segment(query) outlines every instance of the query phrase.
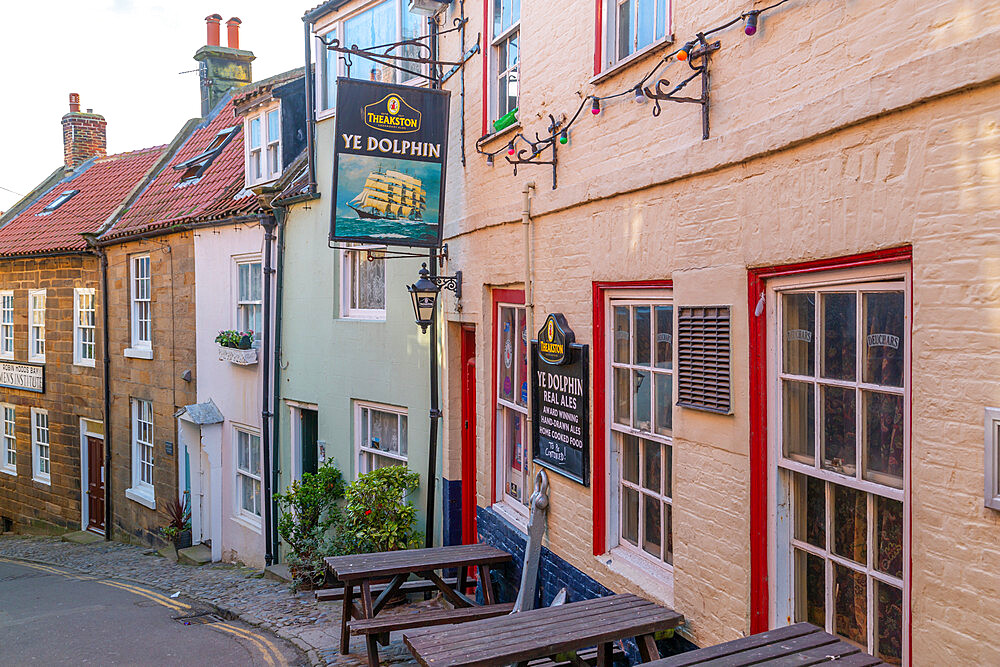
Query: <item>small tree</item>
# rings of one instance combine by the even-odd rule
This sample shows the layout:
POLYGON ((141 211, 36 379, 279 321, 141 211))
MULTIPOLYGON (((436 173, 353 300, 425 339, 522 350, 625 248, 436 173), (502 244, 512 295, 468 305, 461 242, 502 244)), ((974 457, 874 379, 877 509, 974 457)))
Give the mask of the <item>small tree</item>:
POLYGON ((347 538, 354 544, 346 545, 355 553, 375 552, 408 549, 419 545, 419 536, 414 533, 416 510, 406 499, 408 492, 417 488, 420 476, 403 465, 376 469, 360 476, 347 488, 344 524, 343 528, 348 533, 347 538))
POLYGON ((338 501, 344 497, 345 484, 341 472, 331 461, 318 468, 317 474, 303 473, 301 481, 293 481, 286 494, 275 494, 280 510, 278 522, 278 533, 291 549, 292 553, 288 559, 296 589, 304 583, 314 586, 321 584, 325 577, 323 557, 340 553, 350 553, 340 539, 345 532, 338 527, 344 521, 338 501))

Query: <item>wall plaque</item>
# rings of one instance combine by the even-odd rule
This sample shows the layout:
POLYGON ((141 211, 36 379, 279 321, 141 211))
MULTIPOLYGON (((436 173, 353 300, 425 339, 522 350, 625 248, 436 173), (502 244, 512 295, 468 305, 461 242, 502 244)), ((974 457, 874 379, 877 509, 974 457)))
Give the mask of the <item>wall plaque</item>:
POLYGON ((10 388, 39 393, 44 393, 45 389, 44 373, 45 367, 41 364, 22 363, 3 361, 0 365, 0 387, 10 388))
POLYGON ((533 461, 538 464, 584 485, 589 486, 589 466, 590 450, 588 346, 573 343, 574 335, 562 314, 550 314, 530 347, 535 360, 531 381, 533 430, 533 461))

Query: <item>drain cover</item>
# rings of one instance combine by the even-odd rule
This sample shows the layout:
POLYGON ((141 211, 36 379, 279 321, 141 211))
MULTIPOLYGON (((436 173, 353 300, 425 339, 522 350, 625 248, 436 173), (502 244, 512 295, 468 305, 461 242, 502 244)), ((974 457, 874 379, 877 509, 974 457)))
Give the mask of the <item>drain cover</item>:
POLYGON ((219 616, 209 612, 204 612, 202 613, 174 618, 174 620, 184 625, 198 625, 215 623, 223 621, 219 616))

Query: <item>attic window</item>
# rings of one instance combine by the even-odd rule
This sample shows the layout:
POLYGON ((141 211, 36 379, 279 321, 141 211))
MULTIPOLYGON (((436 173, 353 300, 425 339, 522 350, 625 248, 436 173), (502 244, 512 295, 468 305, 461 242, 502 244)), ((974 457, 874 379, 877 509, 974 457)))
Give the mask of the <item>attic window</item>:
POLYGON ((239 129, 238 125, 224 129, 217 134, 203 152, 173 167, 176 170, 184 170, 181 179, 181 183, 189 182, 198 178, 204 173, 239 129))
POLYGON ((79 190, 68 190, 61 193, 56 199, 46 206, 45 206, 43 210, 39 215, 49 214, 53 212, 65 203, 79 192, 79 190))

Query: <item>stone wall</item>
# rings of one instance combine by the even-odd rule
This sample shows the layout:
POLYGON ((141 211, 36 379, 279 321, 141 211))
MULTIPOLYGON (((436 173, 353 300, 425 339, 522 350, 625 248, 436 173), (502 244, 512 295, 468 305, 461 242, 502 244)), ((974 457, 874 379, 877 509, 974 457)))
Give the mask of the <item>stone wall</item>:
POLYGON ((28 361, 29 331, 29 290, 46 289, 45 338, 45 393, 39 393, 0 387, 0 402, 15 405, 17 476, 0 471, 0 516, 13 520, 15 530, 27 532, 58 532, 81 529, 81 418, 103 422, 103 403, 101 329, 101 309, 98 260, 94 255, 79 254, 59 257, 16 259, 0 259, 0 291, 14 290, 14 362, 28 361), (97 294, 96 363, 93 367, 74 365, 73 336, 74 288, 94 288, 97 294), (50 435, 50 485, 32 480, 31 407, 48 410, 50 435))
POLYGON ((157 529, 167 523, 166 506, 178 493, 178 451, 175 413, 179 408, 196 402, 195 276, 192 232, 181 232, 107 247, 109 294, 108 299, 111 322, 109 343, 112 428, 112 476, 115 491, 113 501, 114 538, 129 542, 158 544, 157 529), (132 486, 132 398, 152 401, 153 407, 155 509, 124 496, 124 491, 132 486), (130 314, 129 257, 143 253, 149 253, 151 280, 152 359, 125 357, 125 350, 131 345, 130 314), (191 380, 181 379, 188 370, 191 380))

